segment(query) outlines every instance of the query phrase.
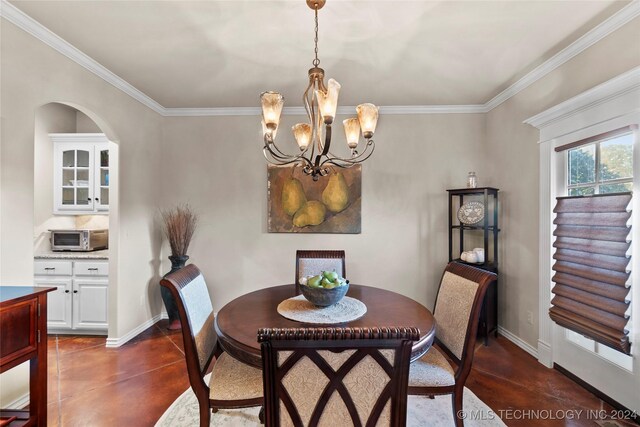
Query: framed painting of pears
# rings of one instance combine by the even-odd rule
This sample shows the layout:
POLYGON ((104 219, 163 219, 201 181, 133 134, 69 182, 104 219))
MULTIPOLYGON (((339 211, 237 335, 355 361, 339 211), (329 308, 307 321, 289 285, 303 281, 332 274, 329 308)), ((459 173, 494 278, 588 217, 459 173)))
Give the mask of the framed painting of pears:
POLYGON ((361 164, 347 169, 335 167, 330 174, 313 181, 312 177, 303 173, 300 167, 292 166, 280 167, 268 165, 268 231, 279 233, 327 233, 356 234, 361 232, 361 164))

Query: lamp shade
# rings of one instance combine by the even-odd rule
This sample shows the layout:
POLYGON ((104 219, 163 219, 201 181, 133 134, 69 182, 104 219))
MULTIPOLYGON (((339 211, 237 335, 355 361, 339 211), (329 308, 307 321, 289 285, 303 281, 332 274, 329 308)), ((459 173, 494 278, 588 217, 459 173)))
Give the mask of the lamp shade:
POLYGON ((312 129, 310 125, 306 123, 299 123, 292 126, 292 130, 296 141, 299 147, 302 151, 306 149, 311 141, 312 133, 312 129))
POLYGON ((327 85, 327 89, 326 93, 320 90, 316 90, 316 96, 318 100, 320 111, 325 123, 329 124, 333 122, 337 109, 338 97, 341 86, 335 79, 329 79, 327 85))
POLYGON ((280 93, 268 91, 261 94, 261 102, 263 115, 263 119, 267 128, 274 130, 277 128, 284 103, 284 97, 280 93))
POLYGON ((378 107, 372 104, 368 103, 357 105, 356 109, 360 125, 363 135, 367 139, 372 138, 376 128, 378 117, 378 107))
POLYGON ((356 148, 359 140, 360 134, 360 124, 358 118, 349 118, 344 120, 343 119, 343 124, 347 141, 347 145, 352 149, 356 148))

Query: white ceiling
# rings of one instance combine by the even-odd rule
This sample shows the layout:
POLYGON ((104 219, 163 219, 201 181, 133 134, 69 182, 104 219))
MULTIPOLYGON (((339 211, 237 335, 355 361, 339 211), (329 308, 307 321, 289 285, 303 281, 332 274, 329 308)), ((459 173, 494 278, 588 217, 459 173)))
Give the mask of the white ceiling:
MULTIPOLYGON (((532 69, 626 5, 627 1, 598 0, 542 1, 361 1, 329 0, 320 13, 320 66, 341 84, 340 105, 370 102, 380 105, 419 105, 482 104, 532 69)), ((302 0, 288 1, 50 1, 15 1, 11 3, 165 107, 252 107, 258 105, 258 95, 265 90, 278 90, 286 96, 288 106, 299 106, 313 54, 313 13, 302 0)))

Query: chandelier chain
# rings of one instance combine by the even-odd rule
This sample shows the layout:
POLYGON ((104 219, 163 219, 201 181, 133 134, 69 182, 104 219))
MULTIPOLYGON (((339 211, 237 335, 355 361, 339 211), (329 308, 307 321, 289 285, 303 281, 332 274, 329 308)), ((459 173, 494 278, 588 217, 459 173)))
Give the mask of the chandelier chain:
POLYGON ((314 67, 318 67, 320 61, 318 57, 318 6, 316 2, 315 9, 315 27, 314 29, 315 33, 314 44, 315 48, 314 50, 315 54, 315 58, 313 62, 314 67))

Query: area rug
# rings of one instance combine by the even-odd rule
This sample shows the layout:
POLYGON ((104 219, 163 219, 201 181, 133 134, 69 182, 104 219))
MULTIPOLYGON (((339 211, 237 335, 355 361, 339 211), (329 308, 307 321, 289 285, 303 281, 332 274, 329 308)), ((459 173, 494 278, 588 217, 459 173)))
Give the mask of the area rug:
MULTIPOLYGON (((451 407, 451 398, 447 396, 437 396, 433 399, 419 396, 409 396, 408 401, 407 426, 419 427, 450 427, 454 425, 451 407)), ((194 426, 198 425, 199 416, 198 405, 195 395, 190 387, 171 405, 157 422, 155 427, 169 427, 194 426)), ((463 405, 465 416, 465 427, 489 427, 506 426, 493 411, 468 389, 464 388, 463 405)), ((210 426, 218 427, 257 427, 261 426, 258 418, 259 408, 252 408, 229 410, 220 410, 212 415, 210 426)))

